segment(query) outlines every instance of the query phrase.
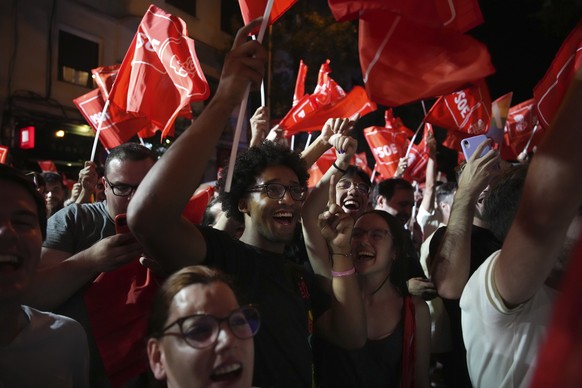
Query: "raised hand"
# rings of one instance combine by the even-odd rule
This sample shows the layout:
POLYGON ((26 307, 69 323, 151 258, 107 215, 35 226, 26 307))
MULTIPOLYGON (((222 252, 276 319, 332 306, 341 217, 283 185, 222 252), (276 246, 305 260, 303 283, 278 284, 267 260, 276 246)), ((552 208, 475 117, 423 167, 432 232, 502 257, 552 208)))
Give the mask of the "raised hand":
POLYGON ((140 257, 143 251, 142 247, 129 232, 124 234, 118 234, 102 239, 89 248, 86 253, 87 257, 92 263, 97 272, 108 272, 114 270, 131 261, 140 257))
POLYGON ((354 222, 353 218, 348 214, 344 212, 342 208, 336 202, 336 187, 335 177, 332 177, 329 189, 329 197, 327 210, 320 214, 318 219, 318 223, 321 233, 328 245, 330 253, 339 253, 348 254, 351 250, 351 243, 350 243, 354 222))

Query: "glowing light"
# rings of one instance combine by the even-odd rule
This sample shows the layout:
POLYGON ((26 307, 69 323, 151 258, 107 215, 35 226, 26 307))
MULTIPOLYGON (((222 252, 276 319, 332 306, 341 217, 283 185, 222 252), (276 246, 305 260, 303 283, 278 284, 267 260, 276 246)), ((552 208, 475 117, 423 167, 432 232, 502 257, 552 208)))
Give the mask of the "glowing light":
POLYGON ((63 138, 65 135, 65 131, 63 130, 58 130, 55 132, 55 136, 59 138, 63 138))

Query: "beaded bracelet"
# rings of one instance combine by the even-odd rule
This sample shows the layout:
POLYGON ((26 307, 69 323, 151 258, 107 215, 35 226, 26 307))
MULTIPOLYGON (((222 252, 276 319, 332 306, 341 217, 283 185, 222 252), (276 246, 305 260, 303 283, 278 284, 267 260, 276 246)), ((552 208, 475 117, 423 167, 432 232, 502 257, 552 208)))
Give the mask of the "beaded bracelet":
POLYGON ((356 272, 354 267, 344 271, 337 271, 337 272, 332 270, 331 273, 332 277, 336 278, 339 277, 344 277, 352 275, 356 272))
POLYGON ((343 169, 337 166, 335 162, 333 162, 332 165, 334 168, 341 172, 343 173, 341 174, 346 174, 347 172, 347 170, 345 169, 343 169))

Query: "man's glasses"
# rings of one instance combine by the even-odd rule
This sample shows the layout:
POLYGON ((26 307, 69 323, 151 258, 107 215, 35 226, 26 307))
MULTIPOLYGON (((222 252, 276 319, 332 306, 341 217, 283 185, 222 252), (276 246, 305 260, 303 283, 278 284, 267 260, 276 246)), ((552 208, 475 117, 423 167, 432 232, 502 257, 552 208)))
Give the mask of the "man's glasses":
POLYGON ((199 314, 183 317, 178 319, 164 328, 160 337, 167 336, 176 336, 180 337, 190 346, 197 349, 202 349, 210 346, 216 343, 222 322, 227 322, 232 333, 239 339, 247 339, 252 337, 257 334, 260 326, 260 316, 258 310, 252 306, 244 306, 232 311, 226 318, 218 318, 211 315, 199 314), (174 325, 178 325, 180 332, 178 333, 174 332, 166 333, 166 331, 174 325))
POLYGON ((303 201, 306 196, 307 190, 305 187, 298 185, 287 186, 279 183, 270 183, 254 186, 248 189, 247 192, 265 192, 269 198, 274 199, 279 199, 283 198, 286 192, 289 192, 293 200, 298 201, 303 201))
POLYGON ((370 240, 375 241, 380 241, 389 235, 390 235, 390 231, 383 229, 373 229, 367 230, 360 228, 354 228, 352 232, 352 238, 357 240, 362 239, 366 234, 370 240))
POLYGON ((107 183, 115 196, 126 197, 132 195, 138 187, 138 185, 132 186, 133 185, 121 184, 117 184, 115 185, 110 182, 107 178, 108 177, 104 177, 107 183))
POLYGON ((352 181, 347 179, 343 179, 338 182, 336 186, 336 189, 345 190, 350 190, 353 186, 359 192, 364 195, 368 195, 370 191, 370 186, 365 183, 359 182, 361 183, 355 183, 352 181))

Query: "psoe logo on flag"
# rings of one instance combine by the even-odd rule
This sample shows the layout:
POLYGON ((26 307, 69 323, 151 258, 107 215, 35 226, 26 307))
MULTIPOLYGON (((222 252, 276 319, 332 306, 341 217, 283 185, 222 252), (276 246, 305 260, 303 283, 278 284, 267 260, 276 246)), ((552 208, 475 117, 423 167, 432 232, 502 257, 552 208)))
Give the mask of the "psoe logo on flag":
POLYGON ((161 42, 158 40, 154 38, 150 38, 145 34, 141 32, 138 32, 136 38, 137 36, 136 43, 136 48, 139 49, 143 47, 144 48, 148 51, 153 52, 157 52, 157 48, 158 49, 161 42))
POLYGON ((103 114, 103 121, 105 122, 109 120, 110 118, 109 114, 106 112, 98 112, 89 116, 91 121, 96 125, 98 125, 102 114, 103 114))
POLYGON ((179 58, 175 55, 173 55, 170 60, 170 66, 178 76, 184 77, 191 76, 197 74, 196 66, 194 62, 191 57, 187 58, 186 62, 180 62, 179 58))

